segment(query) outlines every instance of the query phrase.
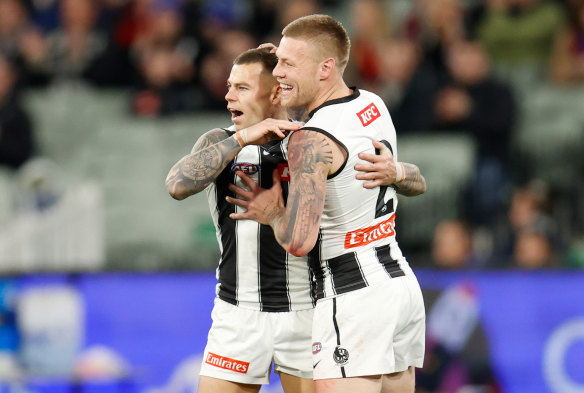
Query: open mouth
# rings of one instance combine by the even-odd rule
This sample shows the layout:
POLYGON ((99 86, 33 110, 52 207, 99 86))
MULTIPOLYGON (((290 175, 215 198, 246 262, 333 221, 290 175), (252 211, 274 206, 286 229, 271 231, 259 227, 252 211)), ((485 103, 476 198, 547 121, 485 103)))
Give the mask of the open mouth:
POLYGON ((238 110, 230 109, 229 110, 232 115, 232 121, 234 121, 239 118, 243 115, 243 112, 238 110))

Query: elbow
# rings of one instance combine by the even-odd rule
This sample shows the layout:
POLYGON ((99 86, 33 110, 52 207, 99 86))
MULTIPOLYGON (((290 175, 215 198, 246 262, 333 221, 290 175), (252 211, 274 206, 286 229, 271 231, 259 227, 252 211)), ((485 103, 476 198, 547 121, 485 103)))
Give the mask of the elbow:
POLYGON ((422 176, 421 188, 420 186, 419 194, 417 195, 420 195, 426 193, 427 189, 427 185, 425 180, 422 176))
POLYGON ((317 241, 315 241, 311 243, 307 242, 301 243, 297 243, 293 242, 286 246, 285 248, 287 252, 297 257, 302 257, 307 255, 313 249, 316 242, 317 241))
POLYGON ((184 200, 187 196, 181 193, 171 190, 169 190, 169 193, 172 198, 176 200, 184 200))
POLYGON ((417 188, 404 193, 404 195, 408 196, 413 197, 421 195, 425 193, 427 189, 426 184, 425 182, 422 182, 417 188))
POLYGON ((167 183, 166 186, 168 192, 171 197, 176 200, 182 200, 186 199, 189 195, 184 188, 172 183, 167 183))
POLYGON ((306 256, 309 252, 310 250, 300 247, 288 247, 287 250, 287 252, 297 257, 301 257, 306 256))

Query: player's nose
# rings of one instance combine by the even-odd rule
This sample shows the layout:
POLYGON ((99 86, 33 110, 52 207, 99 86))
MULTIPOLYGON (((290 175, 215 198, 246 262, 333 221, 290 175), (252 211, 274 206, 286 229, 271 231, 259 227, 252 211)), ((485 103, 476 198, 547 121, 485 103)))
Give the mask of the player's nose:
POLYGON ((280 61, 279 60, 272 72, 273 76, 277 78, 283 78, 284 76, 283 72, 283 68, 281 65, 280 61))
POLYGON ((236 97, 234 91, 234 90, 231 86, 230 89, 229 87, 225 96, 225 100, 228 101, 235 101, 236 97))

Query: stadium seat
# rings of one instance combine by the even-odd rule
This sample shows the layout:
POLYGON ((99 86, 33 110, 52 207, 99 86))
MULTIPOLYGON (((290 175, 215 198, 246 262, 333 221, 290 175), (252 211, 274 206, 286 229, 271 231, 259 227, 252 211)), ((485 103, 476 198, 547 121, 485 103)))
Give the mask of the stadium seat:
POLYGON ((76 159, 83 153, 84 148, 91 145, 91 141, 97 127, 103 122, 122 117, 126 108, 125 95, 118 92, 98 92, 89 88, 77 87, 56 86, 45 90, 38 90, 30 93, 26 96, 25 103, 30 112, 35 128, 35 133, 39 146, 40 153, 49 157, 59 165, 65 167, 75 167, 77 163, 76 159))
MULTIPOLYGON (((106 219, 108 254, 109 260, 125 260, 122 256, 135 250, 134 268, 148 268, 158 256, 166 267, 181 265, 181 259, 196 260, 194 246, 198 246, 196 255, 201 256, 216 251, 216 241, 207 242, 208 237, 198 242, 193 237, 194 228, 202 223, 211 221, 205 194, 196 195, 183 202, 174 201, 168 194, 164 184, 167 173, 174 163, 191 150, 192 146, 201 133, 226 121, 225 116, 214 120, 212 116, 206 117, 201 115, 168 120, 140 120, 128 118, 105 125, 98 132, 90 173, 95 176, 104 184, 106 199, 106 219)), ((218 260, 213 258, 213 265, 218 260)))
POLYGON ((400 197, 397 219, 398 231, 398 241, 414 246, 428 244, 432 237, 435 226, 444 219, 458 216, 458 203, 461 190, 465 186, 472 175, 474 168, 476 151, 475 142, 470 136, 457 133, 443 134, 422 133, 414 135, 398 136, 398 148, 399 160, 416 164, 420 169, 426 180, 427 186, 426 194, 414 198, 400 197))
POLYGON ((530 169, 530 176, 541 178, 554 187, 565 189, 571 187, 574 179, 578 177, 584 167, 584 92, 580 89, 571 89, 545 85, 540 85, 534 89, 524 104, 522 110, 522 119, 518 127, 513 146, 523 164, 530 169))
MULTIPOLYGON (((88 180, 96 181, 104 188, 106 253, 109 268, 121 268, 119 261, 132 265, 127 267, 148 269, 183 266, 197 262, 200 256, 205 267, 217 265, 217 242, 201 229, 212 225, 204 192, 179 203, 168 195, 164 183, 167 173, 173 164, 190 151, 197 138, 204 132, 212 128, 230 125, 228 113, 206 113, 162 119, 136 119, 128 113, 127 95, 120 92, 103 92, 84 88, 57 87, 28 93, 24 100, 34 120, 41 153, 59 165, 71 187, 88 180)), ((0 215, 7 202, 0 199, 0 215)), ((0 175, 0 183, 5 179, 0 175)))
POLYGON ((13 207, 13 200, 14 180, 14 176, 13 172, 7 169, 0 169, 0 190, 2 190, 0 193, 0 223, 6 223, 9 219, 12 213, 13 207))

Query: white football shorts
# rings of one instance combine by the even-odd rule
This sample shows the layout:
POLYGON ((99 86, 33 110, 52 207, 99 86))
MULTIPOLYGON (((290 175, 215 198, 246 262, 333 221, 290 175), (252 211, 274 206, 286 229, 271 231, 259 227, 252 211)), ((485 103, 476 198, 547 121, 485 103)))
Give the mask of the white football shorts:
POLYGON ((411 274, 401 277, 391 278, 384 282, 340 295, 336 297, 319 300, 314 311, 313 328, 313 353, 314 379, 325 379, 387 374, 406 370, 409 366, 422 367, 425 347, 425 312, 421 289, 415 276, 411 274))
POLYGON ((206 376, 234 382, 250 384, 268 384, 273 361, 275 371, 309 379, 312 378, 311 332, 313 309, 285 312, 265 312, 241 308, 216 298, 212 314, 213 323, 209 333, 200 374, 206 376))

